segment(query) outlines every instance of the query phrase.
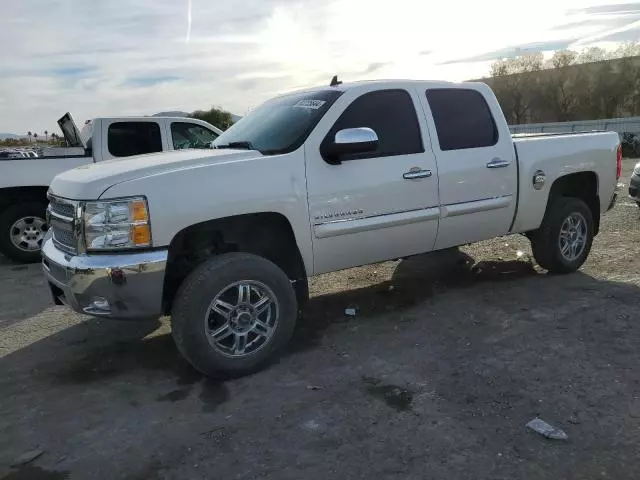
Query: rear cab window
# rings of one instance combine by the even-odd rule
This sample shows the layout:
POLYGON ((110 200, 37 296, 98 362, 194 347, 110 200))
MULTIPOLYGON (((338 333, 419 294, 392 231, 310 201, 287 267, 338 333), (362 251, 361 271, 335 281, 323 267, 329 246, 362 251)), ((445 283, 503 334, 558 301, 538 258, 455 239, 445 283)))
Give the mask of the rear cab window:
POLYGON ((441 151, 488 147, 494 146, 498 142, 499 136, 495 120, 483 95, 475 90, 465 89, 443 88, 445 89, 430 89, 425 92, 433 117, 441 151))
POLYGON ((139 122, 115 122, 109 125, 107 139, 109 153, 115 157, 123 157, 158 152, 162 152, 162 141, 160 128, 157 122, 139 122))

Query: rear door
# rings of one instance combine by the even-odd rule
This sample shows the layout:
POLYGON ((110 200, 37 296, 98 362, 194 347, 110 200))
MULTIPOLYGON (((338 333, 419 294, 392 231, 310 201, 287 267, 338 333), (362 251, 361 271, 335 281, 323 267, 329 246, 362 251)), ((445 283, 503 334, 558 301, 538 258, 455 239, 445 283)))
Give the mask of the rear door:
POLYGON ((432 249, 437 232, 439 211, 435 157, 431 148, 424 115, 418 115, 415 108, 421 106, 414 92, 400 87, 381 90, 375 85, 345 91, 319 123, 305 143, 308 200, 313 231, 315 274, 428 251, 432 249), (379 147, 373 152, 343 157, 341 164, 329 164, 320 153, 321 143, 335 138, 335 133, 341 129, 368 127, 375 131, 379 139, 379 147))
POLYGON ((440 223, 435 248, 440 249, 495 237, 508 233, 515 213, 517 198, 517 165, 511 136, 498 104, 489 88, 479 85, 475 87, 434 88, 426 90, 421 96, 433 136, 433 141, 439 175, 440 223), (487 96, 493 101, 487 103, 487 96))

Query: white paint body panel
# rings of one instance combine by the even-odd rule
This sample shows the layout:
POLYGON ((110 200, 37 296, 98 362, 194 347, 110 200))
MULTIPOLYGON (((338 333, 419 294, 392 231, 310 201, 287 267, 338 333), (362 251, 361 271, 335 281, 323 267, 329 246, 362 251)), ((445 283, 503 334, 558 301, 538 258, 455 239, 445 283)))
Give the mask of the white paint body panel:
POLYGON ((438 167, 440 204, 442 209, 438 235, 435 248, 441 249, 495 237, 508 233, 516 208, 517 190, 517 167, 513 145, 506 121, 493 92, 486 85, 477 83, 447 86, 449 87, 476 90, 484 97, 495 120, 499 136, 497 143, 489 147, 444 151, 440 149, 433 117, 424 90, 420 96, 432 136, 438 167), (488 168, 487 164, 495 159, 500 159, 511 163, 505 168, 488 168))
POLYGON ((617 133, 613 132, 592 133, 545 136, 527 136, 514 138, 519 157, 520 172, 519 176, 520 192, 519 207, 512 230, 513 233, 525 232, 538 228, 544 215, 551 186, 556 179, 569 174, 585 171, 594 172, 597 176, 601 213, 606 212, 616 189, 616 150, 620 141, 617 133), (538 169, 544 171, 547 178, 543 187, 540 191, 533 188, 533 176, 538 169))
POLYGON ((290 154, 264 157, 257 152, 240 150, 178 151, 133 158, 115 163, 108 162, 92 165, 90 169, 67 172, 54 180, 51 189, 61 197, 69 191, 77 194, 70 198, 98 198, 105 199, 141 195, 145 195, 148 199, 154 246, 168 246, 175 235, 185 228, 204 221, 231 216, 261 212, 272 212, 281 214, 290 222, 302 257, 308 272, 313 272, 313 252, 306 195, 304 154, 302 148, 290 154), (91 183, 91 188, 82 186, 91 183))
POLYGON ((515 140, 519 154, 517 161, 513 141, 494 94, 483 84, 455 84, 431 82, 389 81, 359 83, 334 87, 344 92, 316 126, 300 148, 286 155, 262 156, 259 152, 242 150, 180 151, 134 157, 77 168, 54 178, 52 189, 55 194, 72 199, 104 199, 144 195, 149 202, 154 247, 167 247, 180 231, 196 223, 249 213, 274 212, 283 215, 291 225, 308 274, 316 274, 486 239, 512 232, 524 232, 537 228, 542 220, 552 182, 564 174, 591 170, 597 174, 602 212, 606 211, 615 189, 616 149, 619 141, 616 133, 521 138, 515 140), (418 116, 424 147, 424 153, 348 161, 338 165, 328 165, 319 154, 319 147, 326 134, 346 107, 361 94, 375 90, 401 87, 410 93, 418 116), (440 150, 425 91, 435 87, 476 89, 485 97, 495 118, 500 136, 494 147, 445 152, 440 150), (402 174, 414 167, 432 171, 431 177, 405 181, 402 174), (533 190, 533 174, 540 169, 545 171, 547 180, 543 190, 533 190), (488 169, 485 165, 496 157, 510 161, 508 168, 488 169))
POLYGON ((404 89, 411 95, 422 132, 424 153, 346 161, 339 165, 331 165, 325 162, 319 152, 320 144, 342 112, 357 98, 366 93, 380 89, 378 85, 366 83, 345 92, 321 120, 305 143, 307 174, 308 200, 314 235, 315 272, 320 273, 428 251, 433 248, 438 229, 438 216, 433 214, 433 209, 438 207, 438 186, 437 167, 427 131, 426 122, 413 88, 403 83, 389 82, 384 89, 404 89), (431 177, 409 180, 403 179, 403 174, 413 168, 432 171, 431 177), (400 218, 404 225, 397 224, 400 218))

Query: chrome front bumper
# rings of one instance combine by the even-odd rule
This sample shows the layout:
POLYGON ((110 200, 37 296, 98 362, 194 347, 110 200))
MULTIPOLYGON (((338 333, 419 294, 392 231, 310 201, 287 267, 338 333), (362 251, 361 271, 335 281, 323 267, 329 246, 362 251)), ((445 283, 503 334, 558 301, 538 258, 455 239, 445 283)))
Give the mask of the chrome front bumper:
POLYGON ((101 254, 71 255, 56 248, 48 234, 42 246, 43 269, 48 281, 56 304, 66 304, 78 312, 97 316, 122 319, 140 319, 163 315, 162 294, 168 250, 160 250, 113 254, 101 254))

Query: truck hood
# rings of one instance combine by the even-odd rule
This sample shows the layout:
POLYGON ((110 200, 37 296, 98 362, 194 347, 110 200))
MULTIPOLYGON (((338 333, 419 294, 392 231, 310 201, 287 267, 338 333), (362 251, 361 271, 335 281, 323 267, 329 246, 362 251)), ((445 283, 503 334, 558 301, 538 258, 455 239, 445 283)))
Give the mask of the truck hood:
POLYGON ((85 165, 63 172, 55 177, 50 186, 51 193, 61 197, 79 200, 92 200, 97 199, 109 188, 122 182, 184 169, 195 168, 203 166, 249 160, 263 156, 259 152, 254 151, 223 149, 212 149, 210 150, 183 150, 149 154, 104 161, 85 165))

